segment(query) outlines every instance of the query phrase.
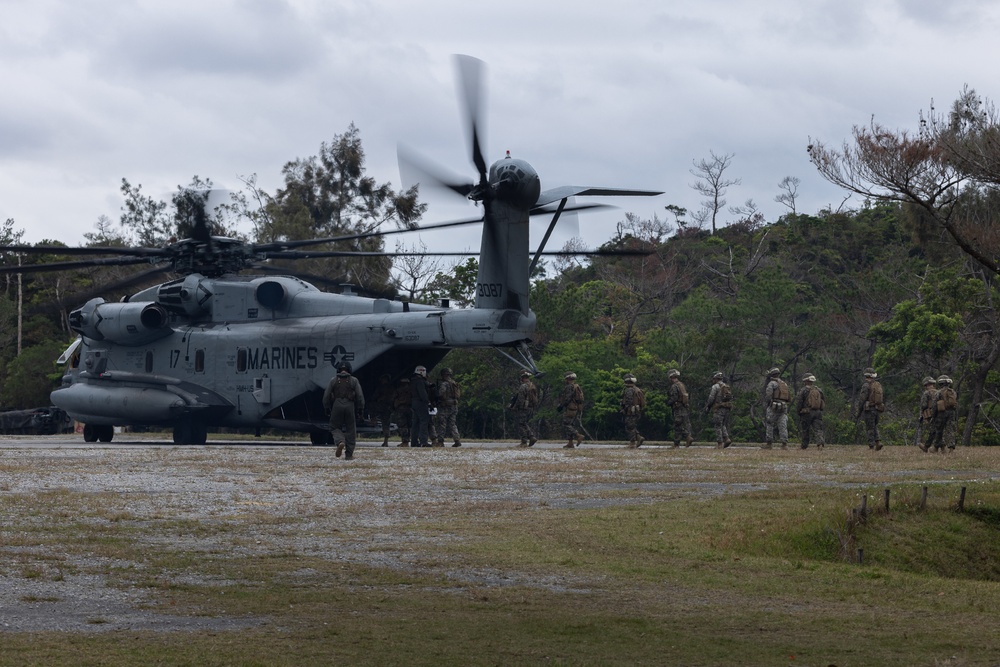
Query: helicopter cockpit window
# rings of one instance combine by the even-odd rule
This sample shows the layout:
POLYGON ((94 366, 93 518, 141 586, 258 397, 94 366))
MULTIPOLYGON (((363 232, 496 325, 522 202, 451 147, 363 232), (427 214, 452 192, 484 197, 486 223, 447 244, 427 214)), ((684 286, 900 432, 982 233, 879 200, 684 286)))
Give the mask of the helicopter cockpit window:
POLYGON ((195 351, 195 372, 204 372, 205 368, 205 351, 201 349, 195 351))
POLYGON ((236 368, 237 372, 244 373, 247 371, 248 363, 248 350, 245 348, 241 348, 237 350, 237 355, 236 368))
POLYGON ((152 351, 146 351, 145 356, 145 362, 144 367, 146 373, 151 373, 153 369, 153 355, 152 351))

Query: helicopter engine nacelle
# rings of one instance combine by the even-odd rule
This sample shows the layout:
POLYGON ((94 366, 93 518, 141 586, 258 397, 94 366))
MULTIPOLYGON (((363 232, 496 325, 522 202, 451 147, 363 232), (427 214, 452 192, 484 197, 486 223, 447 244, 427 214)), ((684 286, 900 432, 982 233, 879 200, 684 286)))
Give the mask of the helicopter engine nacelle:
POLYGON ((156 302, 175 314, 193 317, 210 312, 213 293, 210 289, 210 284, 203 276, 196 274, 191 274, 182 279, 166 283, 157 288, 156 302))
POLYGON ((169 324, 169 315, 165 308, 155 303, 107 303, 102 299, 96 298, 89 301, 81 308, 72 312, 69 318, 70 327, 78 333, 88 338, 99 341, 103 340, 124 345, 142 345, 170 334, 172 330, 169 324))

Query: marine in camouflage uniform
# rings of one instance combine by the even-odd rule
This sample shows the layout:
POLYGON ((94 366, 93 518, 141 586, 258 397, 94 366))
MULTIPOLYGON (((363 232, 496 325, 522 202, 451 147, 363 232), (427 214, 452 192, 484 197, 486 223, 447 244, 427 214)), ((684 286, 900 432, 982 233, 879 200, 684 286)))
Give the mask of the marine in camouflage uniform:
POLYGON ((807 449, 811 438, 815 441, 817 448, 825 448, 825 437, 823 427, 823 407, 825 403, 822 390, 814 385, 816 378, 811 373, 801 378, 805 385, 799 392, 796 399, 796 408, 800 421, 801 449, 807 449), (813 391, 818 392, 819 402, 819 407, 810 407, 809 398, 813 391))
POLYGON ((572 448, 581 444, 584 436, 577 430, 577 422, 582 419, 582 413, 584 402, 584 395, 582 389, 576 382, 577 376, 572 372, 567 372, 564 377, 565 385, 560 397, 557 410, 561 412, 564 432, 569 442, 562 448, 572 448))
POLYGON ((690 418, 689 397, 685 386, 679 379, 680 375, 679 371, 671 368, 668 372, 669 385, 667 395, 667 403, 671 407, 673 415, 673 429, 674 441, 673 448, 678 448, 682 439, 686 439, 685 447, 693 444, 692 430, 690 418))
POLYGON ((877 380, 877 374, 871 367, 864 370, 864 382, 859 391, 857 403, 852 415, 854 419, 863 418, 869 448, 877 451, 882 449, 878 425, 880 415, 884 408, 881 385, 877 380))
POLYGON ((525 448, 533 446, 537 441, 536 434, 532 425, 532 421, 539 404, 539 397, 537 388, 531 380, 533 374, 525 369, 520 376, 520 383, 515 394, 512 398, 510 407, 514 411, 516 418, 516 424, 520 440, 518 447, 525 448))
POLYGON ((628 374, 623 377, 624 387, 620 402, 628 443, 627 448, 639 448, 646 439, 636 429, 646 404, 644 393, 637 385, 637 379, 633 374, 628 374))
POLYGON ((920 401, 920 407, 917 436, 917 446, 925 452, 928 451, 928 447, 923 443, 920 432, 921 428, 925 428, 929 436, 932 432, 932 422, 937 391, 936 388, 936 380, 932 377, 928 376, 922 379, 923 390, 920 401))
POLYGON ((336 447, 336 456, 340 457, 346 448, 345 460, 352 460, 356 443, 356 415, 364 411, 365 401, 363 391, 357 379, 351 375, 349 363, 344 362, 339 365, 337 374, 330 380, 323 397, 323 406, 330 416, 330 425, 336 447))
POLYGON ((385 374, 380 377, 380 383, 377 388, 370 404, 371 413, 380 422, 383 438, 382 448, 388 446, 391 433, 390 429, 394 405, 395 389, 391 383, 391 375, 385 374))
POLYGON ((955 450, 956 440, 957 395, 955 395, 956 406, 949 406, 946 397, 947 393, 955 394, 951 386, 953 382, 949 376, 943 375, 937 379, 937 390, 935 394, 931 432, 923 448, 926 452, 932 444, 936 452, 944 452, 946 446, 948 450, 955 450))
POLYGON ((768 381, 765 387, 763 399, 765 410, 765 444, 762 449, 771 449, 776 434, 782 449, 787 449, 788 439, 788 408, 791 398, 791 394, 787 384, 780 377, 781 369, 774 367, 768 373, 768 381))
POLYGON ((399 382, 394 394, 393 403, 394 410, 393 415, 401 440, 399 447, 408 447, 410 443, 410 439, 412 416, 410 378, 404 377, 399 382))
POLYGON ((728 448, 732 443, 728 430, 728 420, 732 407, 732 392, 724 382, 724 377, 721 372, 717 372, 712 377, 713 383, 705 407, 705 411, 711 414, 718 448, 728 448))
POLYGON ((431 447, 433 443, 429 439, 431 420, 429 412, 430 406, 430 395, 428 391, 426 379, 428 374, 425 366, 416 366, 410 382, 412 419, 411 430, 411 447, 431 447))
POLYGON ((453 441, 453 447, 461 447, 461 438, 457 425, 458 404, 461 393, 460 388, 454 380, 452 370, 448 368, 443 368, 436 389, 437 402, 436 429, 436 437, 438 446, 443 446, 445 437, 451 437, 453 441))

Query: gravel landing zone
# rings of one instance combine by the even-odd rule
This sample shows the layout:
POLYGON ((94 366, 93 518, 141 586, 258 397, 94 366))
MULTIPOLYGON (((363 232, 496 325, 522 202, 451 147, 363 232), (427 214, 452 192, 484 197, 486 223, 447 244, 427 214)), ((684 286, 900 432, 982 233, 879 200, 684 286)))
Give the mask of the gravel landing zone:
MULTIPOLYGON (((81 553, 79 548, 56 553, 25 540, 26 527, 54 530, 61 524, 83 524, 104 528, 170 520, 193 528, 166 536, 141 530, 143 551, 180 549, 208 558, 241 555, 295 554, 397 569, 434 568, 457 584, 544 586, 568 590, 587 584, 564 579, 526 579, 522 573, 463 569, 426 559, 420 547, 430 538, 415 525, 452 516, 493 516, 510 511, 595 508, 609 505, 660 502, 682 497, 742 493, 781 484, 852 484, 855 478, 874 476, 895 482, 998 478, 959 452, 949 461, 927 458, 912 448, 889 448, 874 465, 868 452, 856 447, 762 452, 754 447, 626 450, 618 446, 596 445, 568 452, 553 444, 541 444, 527 451, 508 444, 475 444, 456 449, 411 450, 360 445, 353 462, 336 459, 331 448, 252 443, 179 447, 152 440, 86 446, 75 438, 0 438, 0 605, 0 632, 60 631, 81 633, 132 630, 236 630, 268 623, 266 618, 172 615, 162 593, 145 586, 125 586, 111 572, 143 572, 144 562, 117 563, 97 553, 81 553), (25 499, 38 498, 39 512, 26 510, 25 499), (78 509, 61 503, 82 501, 78 509)), ((234 582, 207 580, 202 573, 171 572, 169 583, 228 585, 234 582)))

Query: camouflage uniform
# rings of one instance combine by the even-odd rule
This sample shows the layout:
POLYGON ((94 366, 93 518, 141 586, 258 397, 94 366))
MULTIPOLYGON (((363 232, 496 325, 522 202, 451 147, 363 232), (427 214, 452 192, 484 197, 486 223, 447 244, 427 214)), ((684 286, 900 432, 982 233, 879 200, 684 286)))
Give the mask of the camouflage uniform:
POLYGON ((766 440, 765 449, 770 449, 775 438, 775 430, 783 450, 788 446, 788 407, 791 397, 790 391, 787 385, 780 377, 780 370, 776 368, 769 370, 769 380, 764 391, 765 421, 765 432, 766 440))
POLYGON ((324 394, 323 403, 324 409, 330 413, 330 425, 334 440, 337 445, 336 456, 340 457, 346 447, 345 460, 352 460, 356 442, 356 414, 364 411, 365 401, 362 389, 358 380, 342 367, 331 380, 324 394))
POLYGON ((818 448, 823 448, 825 444, 825 437, 823 429, 823 407, 815 408, 809 408, 808 403, 810 392, 815 391, 819 392, 820 405, 825 405, 822 390, 814 386, 815 376, 809 375, 802 379, 806 386, 799 391, 796 401, 796 409, 800 419, 801 443, 801 449, 807 449, 810 441, 810 436, 814 439, 818 448))
POLYGON ((402 378, 397 387, 393 399, 393 406, 394 408, 393 417, 396 422, 398 431, 401 439, 400 447, 408 447, 410 443, 410 439, 412 416, 411 399, 410 378, 402 378))
POLYGON ((928 436, 933 432, 933 428, 932 423, 937 391, 935 386, 936 382, 934 378, 930 377, 925 377, 922 382, 924 390, 921 395, 917 442, 918 447, 927 452, 929 447, 921 442, 920 431, 920 427, 926 424, 928 436))
POLYGON ((727 423, 732 407, 732 397, 731 390, 723 381, 722 373, 716 373, 713 377, 714 383, 710 391, 704 410, 711 413, 718 448, 727 448, 732 442, 729 435, 727 423))
POLYGON ((518 433, 520 437, 519 447, 531 447, 538 441, 531 423, 539 403, 538 390, 531 380, 531 373, 526 371, 521 374, 521 381, 511 402, 511 407, 515 414, 518 433))
POLYGON ((954 450, 956 443, 956 425, 957 407, 948 407, 945 398, 945 391, 955 393, 951 387, 952 381, 948 376, 941 375, 938 379, 938 388, 935 393, 931 432, 924 447, 925 451, 933 444, 935 451, 945 451, 946 445, 949 450, 954 450))
POLYGON ((383 375, 380 379, 380 383, 374 394, 371 404, 371 414, 380 422, 383 438, 382 446, 387 448, 391 434, 390 430, 394 403, 395 389, 391 383, 391 377, 388 375, 383 375))
POLYGON ((429 411, 430 403, 426 380, 426 367, 418 366, 410 380, 412 420, 412 447, 430 447, 429 437, 430 417, 429 411))
POLYGON ((436 428, 438 445, 443 446, 445 437, 453 437, 453 447, 461 447, 461 437, 457 425, 458 403, 461 393, 460 388, 454 380, 450 369, 443 369, 436 389, 437 403, 436 428))
POLYGON ((620 402, 626 433, 629 441, 628 448, 637 448, 641 446, 645 439, 636 429, 646 404, 644 393, 636 384, 637 380, 634 375, 628 374, 624 378, 625 385, 620 402))
POLYGON ((882 449, 878 425, 880 414, 884 409, 884 402, 880 400, 872 400, 873 392, 877 395, 882 393, 881 385, 876 379, 877 375, 873 369, 866 369, 864 374, 865 380, 859 391, 857 405, 854 411, 853 418, 863 418, 865 426, 869 448, 877 451, 882 449))
POLYGON ((689 398, 685 386, 679 379, 679 371, 672 370, 667 373, 670 380, 667 396, 667 403, 672 408, 673 416, 673 422, 674 448, 679 447, 682 439, 686 439, 686 446, 690 446, 693 442, 691 423, 690 419, 689 398))
POLYGON ((582 413, 584 402, 584 395, 582 389, 576 382, 576 373, 567 373, 565 377, 566 383, 560 397, 557 409, 562 412, 562 420, 564 433, 568 439, 568 444, 563 448, 572 448, 582 443, 583 436, 577 429, 577 422, 582 419, 582 413))

